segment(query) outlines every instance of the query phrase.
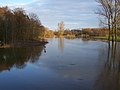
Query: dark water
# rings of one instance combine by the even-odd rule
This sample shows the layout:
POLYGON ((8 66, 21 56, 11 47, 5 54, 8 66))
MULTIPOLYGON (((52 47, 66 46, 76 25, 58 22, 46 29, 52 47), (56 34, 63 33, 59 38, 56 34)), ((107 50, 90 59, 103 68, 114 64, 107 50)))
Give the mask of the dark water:
POLYGON ((61 38, 62 39, 49 39, 49 43, 46 46, 46 48, 43 46, 25 48, 7 49, 0 49, 0 90, 120 90, 120 47, 117 43, 116 50, 109 48, 108 49, 108 44, 106 42, 94 41, 88 41, 79 39, 69 40, 61 38))

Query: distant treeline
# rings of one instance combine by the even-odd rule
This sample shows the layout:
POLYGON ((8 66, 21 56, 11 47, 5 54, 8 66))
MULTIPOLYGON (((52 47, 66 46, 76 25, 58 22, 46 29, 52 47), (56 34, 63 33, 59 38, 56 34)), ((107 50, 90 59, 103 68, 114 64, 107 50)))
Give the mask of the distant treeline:
POLYGON ((35 40, 39 40, 43 37, 44 37, 45 28, 41 23, 39 19, 36 14, 32 13, 28 15, 22 8, 16 8, 13 10, 12 10, 7 7, 0 7, 0 43, 9 44, 14 44, 16 42, 20 41, 35 40))
MULTIPOLYGON (((80 37, 84 38, 88 38, 98 36, 108 36, 109 32, 110 31, 106 28, 84 28, 80 30, 80 29, 65 30, 64 31, 63 36, 67 37, 71 37, 74 38, 72 37, 76 38, 80 38, 80 37)), ((58 36, 60 36, 58 34, 60 33, 56 32, 55 31, 55 35, 58 36)))
POLYGON ((83 29, 82 30, 82 35, 83 37, 86 36, 90 37, 95 36, 108 36, 109 32, 110 31, 106 28, 85 28, 83 29))

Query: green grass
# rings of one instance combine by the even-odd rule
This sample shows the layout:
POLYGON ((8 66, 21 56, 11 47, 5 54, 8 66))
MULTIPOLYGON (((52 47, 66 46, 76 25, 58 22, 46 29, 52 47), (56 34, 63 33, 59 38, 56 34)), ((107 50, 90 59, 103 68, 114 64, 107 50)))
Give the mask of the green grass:
MULTIPOLYGON (((104 40, 108 40, 108 36, 97 36, 93 38, 95 39, 99 39, 104 40)), ((117 41, 120 41, 120 36, 118 36, 117 39, 117 41)), ((112 37, 110 37, 110 40, 112 40, 112 37)))

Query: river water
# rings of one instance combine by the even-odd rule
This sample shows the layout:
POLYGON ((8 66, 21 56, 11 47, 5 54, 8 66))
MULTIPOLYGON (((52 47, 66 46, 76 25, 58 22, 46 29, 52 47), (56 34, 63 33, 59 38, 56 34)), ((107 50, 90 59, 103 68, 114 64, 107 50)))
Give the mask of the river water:
POLYGON ((108 49, 108 43, 106 42, 88 40, 76 39, 70 40, 62 38, 58 38, 54 39, 48 39, 49 43, 45 46, 30 47, 18 48, 0 49, 0 90, 120 90, 120 59, 120 45, 118 44, 115 50, 108 49))

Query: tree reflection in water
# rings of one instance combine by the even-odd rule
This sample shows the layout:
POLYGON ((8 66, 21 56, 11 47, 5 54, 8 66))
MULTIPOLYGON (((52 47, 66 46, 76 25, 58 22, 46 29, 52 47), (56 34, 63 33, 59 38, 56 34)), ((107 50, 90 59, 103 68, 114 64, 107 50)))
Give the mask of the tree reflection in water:
POLYGON ((41 54, 44 48, 44 46, 38 46, 36 47, 31 47, 17 48, 2 49, 0 49, 0 72, 5 70, 9 70, 14 67, 20 69, 24 68, 25 67, 27 62, 31 62, 32 63, 36 62, 39 58, 39 57, 41 54))
POLYGON ((107 59, 105 65, 105 66, 99 76, 97 80, 96 79, 95 90, 120 90, 120 43, 114 43, 111 45, 110 46, 111 42, 108 46, 107 53, 107 59))
POLYGON ((64 50, 64 38, 58 38, 58 47, 61 51, 62 53, 64 50))

